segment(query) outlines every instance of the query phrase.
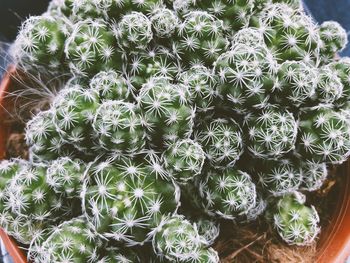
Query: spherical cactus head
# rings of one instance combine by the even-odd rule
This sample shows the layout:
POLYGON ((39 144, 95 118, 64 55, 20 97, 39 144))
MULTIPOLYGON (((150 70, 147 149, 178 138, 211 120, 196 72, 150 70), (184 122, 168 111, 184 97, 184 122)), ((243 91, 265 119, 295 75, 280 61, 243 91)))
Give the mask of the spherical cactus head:
POLYGON ((319 30, 320 30, 321 44, 321 56, 323 61, 326 62, 332 60, 335 55, 337 52, 341 52, 346 46, 348 42, 347 32, 346 31, 338 22, 332 21, 329 21, 322 23, 319 30))
POLYGON ((123 16, 117 25, 115 25, 113 30, 119 46, 123 49, 128 50, 136 49, 140 50, 145 49, 152 40, 153 39, 152 24, 149 18, 140 12, 133 12, 123 16))
POLYGON ((232 168, 224 170, 210 170, 205 172, 205 179, 203 179, 198 182, 199 192, 202 198, 204 207, 205 207, 209 215, 213 215, 230 220, 235 220, 243 216, 248 214, 250 209, 254 208, 256 204, 256 188, 250 176, 246 173, 232 168))
POLYGON ((341 80, 338 76, 337 72, 333 70, 330 66, 325 66, 319 70, 318 79, 317 79, 315 99, 321 103, 324 103, 329 104, 333 103, 341 98, 343 94, 343 85, 341 80))
POLYGON ((161 7, 153 10, 150 18, 153 30, 154 30, 155 34, 156 37, 161 38, 168 38, 172 36, 175 32, 180 23, 180 21, 176 14, 171 10, 166 8, 161 7))
POLYGON ((19 66, 24 68, 26 70, 40 69, 42 71, 57 71, 63 68, 65 64, 64 55, 64 44, 66 39, 70 33, 71 29, 71 25, 67 18, 59 17, 54 17, 48 14, 43 14, 45 15, 31 17, 24 22, 15 42, 12 48, 12 54, 19 66))
POLYGON ((269 97, 268 95, 272 87, 271 77, 277 68, 277 63, 272 54, 268 50, 264 44, 252 47, 246 44, 235 43, 230 50, 220 56, 215 63, 215 71, 220 80, 218 88, 220 94, 229 104, 234 111, 240 113, 244 112, 248 109, 265 108, 269 97))
POLYGON ((92 166, 84 183, 82 194, 83 198, 83 207, 85 210, 85 215, 94 226, 94 229, 104 237, 131 245, 142 244, 151 238, 154 230, 159 224, 163 216, 174 213, 179 205, 179 189, 169 178, 162 165, 157 159, 149 157, 149 161, 134 161, 128 158, 114 163, 114 164, 103 162, 92 166))
POLYGON ((301 166, 302 173, 303 177, 303 179, 302 183, 300 187, 301 190, 309 191, 310 192, 318 190, 321 188, 327 178, 328 174, 327 164, 318 162, 310 161, 301 161, 299 165, 301 166))
POLYGON ((50 163, 48 167, 47 174, 47 182, 54 190, 58 194, 64 195, 68 198, 79 198, 84 177, 84 174, 86 166, 83 162, 77 159, 72 159, 68 157, 62 157, 50 163))
POLYGON ((301 193, 294 193, 296 194, 287 195, 282 198, 278 201, 273 213, 273 219, 275 227, 278 233, 283 240, 289 244, 302 246, 309 245, 314 241, 320 230, 319 225, 319 218, 317 212, 313 206, 309 207, 305 205, 304 206, 305 198, 301 193))
POLYGON ((116 40, 111 29, 109 27, 103 20, 96 20, 86 19, 75 24, 71 35, 67 40, 65 46, 65 55, 67 60, 70 61, 69 65, 72 73, 78 75, 82 75, 90 77, 103 70, 112 69, 119 70, 123 64, 121 52, 116 46, 116 40))
POLYGON ((192 96, 192 100, 196 108, 196 112, 201 112, 206 113, 214 109, 214 100, 217 94, 216 88, 217 84, 217 81, 214 75, 210 69, 206 67, 198 65, 199 66, 194 66, 190 69, 180 74, 178 78, 179 83, 181 83, 187 86, 192 96))
POLYGON ((28 164, 22 167, 22 169, 17 173, 15 177, 11 179, 10 186, 12 190, 9 194, 8 205, 15 214, 19 216, 23 216, 40 222, 57 220, 57 216, 62 205, 61 197, 55 193, 50 187, 47 182, 46 175, 47 168, 43 165, 39 165, 33 166, 28 164))
POLYGON ((182 140, 170 146, 163 154, 163 158, 166 164, 167 169, 168 169, 175 180, 181 184, 185 184, 192 180, 201 173, 204 164, 205 158, 205 154, 201 146, 197 143, 190 139, 185 139, 187 140, 182 140))
POLYGON ((349 156, 350 152, 350 134, 349 136, 350 124, 346 115, 341 112, 337 112, 331 109, 329 105, 322 105, 306 110, 300 117, 298 148, 297 147, 298 152, 304 159, 319 162, 323 162, 335 164, 343 163, 349 156))
POLYGON ((237 123, 232 119, 227 120, 225 119, 215 119, 208 124, 202 129, 196 132, 195 138, 202 146, 207 158, 211 162, 213 166, 220 167, 233 167, 236 162, 240 157, 243 153, 243 140, 242 131, 238 123, 237 123))
POLYGON ((315 94, 317 75, 318 71, 314 67, 301 62, 289 61, 285 61, 280 67, 278 71, 278 75, 279 81, 278 85, 275 87, 279 103, 287 103, 287 105, 292 105, 288 107, 299 107, 306 104, 315 94))
POLYGON ((279 160, 264 160, 258 163, 257 168, 258 168, 256 172, 259 177, 259 183, 262 189, 266 192, 275 196, 279 196, 287 194, 298 190, 303 180, 303 173, 298 163, 290 159, 283 159, 279 160))
POLYGON ((338 106, 342 106, 347 103, 347 102, 350 98, 350 81, 349 77, 350 73, 350 59, 346 57, 333 62, 328 65, 331 69, 333 73, 337 75, 340 80, 342 84, 343 89, 342 96, 334 103, 338 106))
POLYGON ((90 88, 95 89, 99 92, 99 97, 101 101, 108 100, 115 100, 128 101, 130 98, 130 88, 125 78, 112 69, 107 71, 102 71, 97 74, 91 79, 90 84, 90 88))
POLYGON ((178 36, 179 40, 174 42, 177 43, 182 54, 181 58, 189 65, 193 65, 195 62, 209 66, 224 52, 228 45, 228 41, 224 38, 222 30, 223 22, 212 15, 204 11, 193 11, 186 15, 185 20, 179 27, 178 32, 178 36))
POLYGON ((202 217, 197 220, 194 220, 194 221, 197 226, 198 232, 205 240, 208 246, 209 246, 213 245, 215 241, 218 237, 220 233, 220 224, 216 221, 212 219, 208 219, 204 217, 202 217))
POLYGON ((97 109, 93 125, 94 137, 98 138, 98 144, 95 146, 108 152, 113 152, 116 154, 132 154, 141 150, 145 144, 145 134, 141 122, 140 116, 135 111, 135 105, 133 104, 120 101, 111 100, 107 100, 100 105, 101 106, 97 109))
POLYGON ((44 252, 42 256, 42 262, 49 260, 49 262, 64 262, 68 260, 73 260, 73 262, 97 262, 98 258, 97 250, 102 246, 101 241, 95 233, 91 230, 89 225, 86 220, 80 217, 81 218, 76 218, 66 222, 58 226, 43 244, 42 247, 44 252))
POLYGON ((199 252, 206 247, 205 241, 199 234, 196 225, 185 219, 185 217, 180 215, 176 215, 164 219, 158 227, 156 232, 153 238, 153 249, 157 255, 164 256, 167 260, 172 261, 189 261, 198 255, 199 252))
POLYGON ((248 134, 248 151, 255 157, 264 159, 265 158, 279 158, 294 149, 297 136, 298 125, 292 113, 285 110, 276 111, 278 110, 272 108, 256 115, 247 116, 246 127, 248 134))
POLYGON ((93 89, 86 89, 77 84, 73 84, 74 79, 71 79, 69 83, 59 93, 55 98, 52 105, 53 117, 53 121, 60 136, 64 141, 74 146, 78 151, 86 153, 86 154, 91 153, 92 140, 91 135, 91 126, 97 109, 99 105, 99 93, 93 89))
POLYGON ((148 130, 148 134, 152 143, 153 144, 161 147, 170 143, 174 143, 179 139, 189 138, 192 132, 195 110, 191 105, 191 95, 188 89, 188 87, 180 84, 172 84, 169 79, 162 77, 158 77, 156 78, 152 78, 143 86, 137 99, 138 101, 138 107, 143 113, 143 123, 148 130))

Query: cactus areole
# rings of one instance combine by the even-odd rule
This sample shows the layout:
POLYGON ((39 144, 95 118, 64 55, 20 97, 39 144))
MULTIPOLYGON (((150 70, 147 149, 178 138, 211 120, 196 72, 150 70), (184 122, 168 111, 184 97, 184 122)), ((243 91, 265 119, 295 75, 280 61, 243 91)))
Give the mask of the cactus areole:
MULTIPOLYGON (((299 0, 97 0, 53 0, 43 15, 29 18, 23 23, 11 51, 17 67, 38 79, 58 78, 61 84, 44 89, 52 95, 48 107, 30 111, 36 113, 26 120, 25 137, 29 150, 29 160, 15 159, 0 161, 0 225, 10 235, 29 248, 28 259, 36 263, 59 262, 146 262, 219 263, 219 253, 212 247, 222 228, 218 222, 227 221, 239 224, 264 219, 286 244, 304 246, 314 242, 320 230, 318 213, 304 194, 320 189, 327 178, 328 166, 345 162, 350 154, 350 58, 335 59, 335 55, 346 47, 348 41, 345 30, 336 22, 328 22, 318 25, 305 12, 299 0), (142 246, 148 247, 149 259, 139 251, 142 246)), ((46 93, 38 86, 33 93, 46 93)))

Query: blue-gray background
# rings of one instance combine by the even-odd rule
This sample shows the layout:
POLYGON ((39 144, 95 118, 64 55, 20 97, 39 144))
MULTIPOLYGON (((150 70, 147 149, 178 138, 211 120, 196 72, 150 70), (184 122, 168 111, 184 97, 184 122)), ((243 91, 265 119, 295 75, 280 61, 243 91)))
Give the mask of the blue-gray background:
MULTIPOLYGON (((0 68, 0 77, 1 75, 1 71, 6 68, 6 64, 8 61, 6 54, 6 49, 7 45, 6 42, 10 43, 14 39, 18 27, 23 20, 30 15, 40 14, 45 11, 48 1, 49 0, 0 0, 0 68)), ((339 22, 349 33, 350 29, 350 0, 304 0, 306 8, 313 17, 320 23, 329 20, 333 20, 339 22)), ((5 262, 3 263, 11 262, 11 260, 0 244, 1 253, 0 254, 0 263, 5 262)), ((350 56, 350 44, 342 54, 344 56, 350 56)))

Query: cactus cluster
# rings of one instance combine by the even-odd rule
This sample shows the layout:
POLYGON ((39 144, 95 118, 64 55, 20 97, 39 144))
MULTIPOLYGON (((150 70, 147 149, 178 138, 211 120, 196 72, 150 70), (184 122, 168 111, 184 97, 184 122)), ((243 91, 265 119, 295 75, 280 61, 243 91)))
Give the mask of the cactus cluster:
POLYGON ((54 88, 57 92, 47 109, 36 114, 27 123, 25 133, 30 152, 29 160, 14 160, 0 162, 0 225, 23 244, 29 245, 29 256, 35 263, 50 262, 219 262, 218 253, 212 247, 220 233, 219 222, 223 220, 239 223, 256 220, 263 213, 284 241, 290 244, 307 245, 314 241, 319 231, 319 221, 316 210, 306 205, 302 194, 320 189, 327 177, 327 166, 344 162, 350 154, 350 58, 335 59, 335 55, 347 45, 346 34, 339 24, 330 21, 318 26, 305 12, 299 0, 96 0, 53 0, 44 15, 30 18, 22 25, 12 49, 17 65, 26 72, 43 76, 57 75, 65 84, 54 88), (148 246, 150 254, 146 260, 140 251, 148 246))

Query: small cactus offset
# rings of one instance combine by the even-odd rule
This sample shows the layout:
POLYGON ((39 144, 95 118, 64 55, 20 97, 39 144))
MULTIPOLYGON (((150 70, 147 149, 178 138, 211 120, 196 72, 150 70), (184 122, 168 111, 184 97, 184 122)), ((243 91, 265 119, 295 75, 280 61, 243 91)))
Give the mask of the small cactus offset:
POLYGON ((256 203, 256 187, 251 178, 247 173, 231 168, 225 171, 215 170, 205 172, 207 177, 198 182, 199 191, 204 206, 208 214, 214 216, 214 215, 225 219, 234 220, 240 216, 249 214, 251 209, 255 207, 256 203))
POLYGON ((317 237, 320 221, 311 201, 328 180, 329 169, 348 160, 350 153, 350 58, 340 58, 336 55, 345 48, 348 42, 346 31, 336 22, 328 22, 318 25, 307 15, 300 0, 53 0, 42 16, 29 17, 23 24, 11 49, 15 63, 24 74, 25 90, 19 86, 13 95, 26 96, 17 100, 22 112, 34 113, 30 120, 26 113, 25 140, 29 150, 28 160, 14 159, 0 162, 0 226, 19 242, 29 247, 28 260, 35 263, 68 262, 107 263, 122 262, 139 263, 143 262, 218 263, 225 254, 213 249, 215 242, 220 242, 226 227, 257 221, 274 228, 283 241, 291 245, 310 245, 317 237), (307 202, 301 193, 311 196, 307 202), (27 101, 36 106, 28 108, 27 101))
POLYGON ((239 159, 243 152, 243 138, 242 131, 239 125, 233 120, 220 119, 216 119, 195 134, 195 137, 202 146, 208 160, 216 167, 233 167, 236 161, 239 159))
POLYGON ((302 245, 307 245, 314 241, 316 237, 320 230, 318 225, 319 219, 317 212, 313 206, 309 207, 304 205, 305 199, 306 198, 299 193, 295 193, 291 195, 287 195, 281 199, 277 202, 276 207, 273 213, 273 220, 278 233, 284 241, 290 244, 302 245))
POLYGON ((88 177, 84 183, 82 194, 85 213, 88 220, 93 225, 97 232, 101 234, 105 237, 124 242, 130 245, 141 244, 150 239, 154 230, 162 220, 163 216, 174 213, 179 205, 179 188, 169 178, 158 159, 152 155, 146 163, 139 162, 128 159, 121 160, 114 164, 104 162, 94 165, 89 173, 88 177))
POLYGON ((257 115, 253 114, 247 115, 247 119, 245 120, 248 133, 248 150, 254 157, 266 159, 274 158, 278 158, 291 151, 295 148, 295 142, 297 138, 297 133, 298 125, 294 117, 290 112, 283 110, 278 111, 274 109, 269 109, 257 115))
POLYGON ((196 225, 189 222, 182 216, 178 215, 166 219, 160 224, 153 239, 153 246, 156 254, 164 257, 171 262, 191 262, 202 263, 206 262, 211 263, 219 263, 217 252, 211 249, 206 248, 207 245, 204 238, 199 235, 196 225))

